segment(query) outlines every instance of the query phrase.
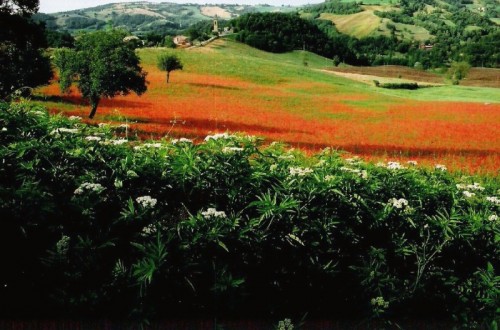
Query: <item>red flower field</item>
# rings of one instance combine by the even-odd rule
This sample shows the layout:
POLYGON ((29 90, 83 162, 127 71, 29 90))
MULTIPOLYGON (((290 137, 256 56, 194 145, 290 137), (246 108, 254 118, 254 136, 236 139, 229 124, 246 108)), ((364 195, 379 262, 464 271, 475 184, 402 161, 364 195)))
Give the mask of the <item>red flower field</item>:
MULTIPOLYGON (((116 122, 125 117, 142 138, 156 138, 165 136, 201 139, 210 133, 230 131, 262 136, 270 141, 278 140, 308 151, 316 151, 326 147, 342 149, 372 160, 415 160, 431 166, 437 163, 444 164, 451 169, 479 173, 497 173, 500 165, 500 104, 428 101, 415 101, 348 89, 320 81, 287 79, 277 84, 263 84, 235 77, 189 71, 176 71, 172 74, 171 83, 166 85, 164 72, 159 72, 151 63, 146 63, 145 68, 148 73, 148 92, 139 97, 135 95, 122 96, 102 101, 97 112, 97 121, 116 122)), ((85 116, 89 109, 76 93, 62 98, 74 104, 65 108, 67 114, 85 116)), ((59 87, 55 83, 41 90, 46 95, 60 95, 59 87)), ((54 113, 62 111, 56 104, 50 102, 49 106, 54 113)))

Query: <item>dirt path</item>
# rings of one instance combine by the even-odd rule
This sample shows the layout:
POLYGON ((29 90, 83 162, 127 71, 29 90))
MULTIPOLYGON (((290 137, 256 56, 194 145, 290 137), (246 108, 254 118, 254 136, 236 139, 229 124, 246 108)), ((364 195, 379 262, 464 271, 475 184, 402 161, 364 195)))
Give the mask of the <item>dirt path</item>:
POLYGON ((409 79, 396 78, 390 77, 382 77, 378 76, 355 73, 341 72, 324 69, 320 71, 332 74, 346 78, 362 82, 373 86, 375 79, 381 83, 416 83, 423 86, 434 86, 443 85, 442 83, 438 83, 409 79))

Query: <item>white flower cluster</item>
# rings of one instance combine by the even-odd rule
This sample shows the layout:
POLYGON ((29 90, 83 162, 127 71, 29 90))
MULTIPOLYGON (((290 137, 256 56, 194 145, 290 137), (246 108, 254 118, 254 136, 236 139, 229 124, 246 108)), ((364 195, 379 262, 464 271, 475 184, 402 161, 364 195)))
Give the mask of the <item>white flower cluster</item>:
POLYGON ((490 221, 497 221, 499 219, 497 215, 495 214, 493 214, 489 216, 488 219, 490 221))
POLYGON ((210 135, 206 136, 204 140, 205 141, 213 140, 224 139, 229 139, 233 137, 234 136, 227 134, 229 133, 217 133, 219 134, 210 135))
POLYGON ((134 150, 140 150, 144 148, 161 148, 164 146, 160 143, 145 143, 141 145, 139 145, 134 147, 134 150))
POLYGON ((153 208, 157 203, 157 199, 151 198, 153 197, 146 195, 148 196, 144 196, 138 197, 136 198, 136 202, 144 208, 153 208))
POLYGON ((399 162, 390 161, 389 163, 388 161, 386 168, 392 170, 404 169, 406 167, 402 166, 399 162))
POLYGON ((359 156, 353 156, 355 157, 345 159, 346 162, 350 164, 356 164, 363 161, 361 159, 359 156))
POLYGON ((500 199, 498 197, 494 196, 490 196, 486 197, 486 200, 496 205, 500 205, 500 199))
POLYGON ((110 140, 109 142, 114 145, 120 145, 128 143, 128 140, 126 139, 118 139, 114 140, 110 140))
POLYGON ((294 167, 290 167, 289 170, 290 175, 293 176, 305 176, 313 172, 314 171, 310 168, 294 167))
POLYGON ((469 190, 473 190, 482 191, 486 189, 483 187, 478 183, 473 183, 475 184, 467 184, 469 185, 461 184, 456 184, 457 189, 462 190, 468 189, 469 190))
POLYGON ((70 116, 68 119, 72 121, 78 121, 82 120, 82 117, 78 116, 70 116))
POLYGON ((243 148, 237 147, 224 147, 222 150, 223 153, 230 154, 240 152, 244 150, 243 148))
POLYGON ((84 182, 74 191, 74 195, 81 195, 86 192, 92 192, 99 193, 103 191, 105 189, 101 184, 97 183, 92 183, 84 182))
POLYGON ((56 128, 50 132, 50 135, 58 135, 62 133, 72 134, 76 134, 79 133, 79 130, 75 128, 56 128))
POLYGON ((84 140, 91 141, 100 141, 101 139, 101 137, 95 136, 88 136, 84 138, 86 139, 84 140))
POLYGON ((327 175, 324 177, 324 181, 329 182, 329 181, 333 181, 336 177, 333 175, 327 175))
POLYGON ((385 301, 383 297, 376 297, 371 299, 371 305, 376 307, 383 308, 385 308, 384 309, 389 307, 389 302, 385 301))
POLYGON ((225 218, 227 217, 224 211, 218 211, 214 208, 209 208, 205 211, 201 212, 201 213, 205 219, 208 219, 212 217, 216 217, 225 218))
POLYGON ((394 198, 390 198, 392 199, 389 199, 388 203, 394 207, 394 208, 401 209, 407 206, 408 206, 408 202, 406 199, 402 198, 398 199, 394 198))
POLYGON ((356 174, 361 177, 361 178, 366 179, 368 178, 368 174, 366 170, 353 169, 348 167, 341 167, 340 170, 346 172, 348 172, 356 174))
POLYGON ((143 227, 142 232, 143 235, 149 235, 155 232, 156 230, 156 226, 154 224, 150 224, 147 226, 143 227))
POLYGON ((476 194, 468 191, 463 191, 463 193, 464 197, 469 198, 476 196, 474 195, 476 194))
POLYGON ((188 143, 192 144, 194 142, 190 139, 184 138, 180 138, 178 139, 174 139, 170 142, 173 144, 182 143, 188 143))
POLYGON ((109 126, 109 123, 98 123, 98 127, 101 128, 103 128, 109 126))
POLYGON ((445 171, 447 171, 447 167, 445 165, 441 164, 436 164, 435 167, 436 170, 445 171))
POLYGON ((275 172, 278 167, 278 165, 276 164, 272 164, 269 169, 270 172, 275 172))
POLYGON ((411 161, 407 161, 407 165, 408 164, 412 166, 417 166, 418 164, 418 162, 414 160, 409 160, 411 161))
POLYGON ((67 254, 67 252, 69 248, 70 237, 65 235, 63 235, 60 240, 56 243, 56 250, 58 254, 63 255, 67 254))
POLYGON ((2 132, 6 132, 8 129, 5 127, 4 126, 1 130, 2 132))

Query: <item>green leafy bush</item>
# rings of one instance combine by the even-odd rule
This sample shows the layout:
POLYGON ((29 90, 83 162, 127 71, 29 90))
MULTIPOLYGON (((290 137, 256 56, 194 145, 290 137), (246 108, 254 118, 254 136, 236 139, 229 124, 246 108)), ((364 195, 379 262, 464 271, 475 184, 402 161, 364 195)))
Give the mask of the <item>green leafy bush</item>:
POLYGON ((499 315, 499 243, 500 185, 497 177, 472 178, 450 174, 442 165, 433 170, 400 163, 369 164, 357 158, 344 159, 340 153, 327 148, 311 158, 276 142, 266 146, 260 138, 223 133, 210 136, 198 145, 187 139, 151 141, 131 141, 116 136, 118 128, 107 125, 87 126, 74 117, 49 116, 45 110, 33 104, 22 102, 13 105, 2 104, 0 114, 0 256, 4 265, 0 278, 0 309, 2 316, 113 317, 172 317, 214 315, 235 316, 308 315, 312 317, 344 317, 386 320, 417 319, 442 319, 473 327, 492 325, 499 315))

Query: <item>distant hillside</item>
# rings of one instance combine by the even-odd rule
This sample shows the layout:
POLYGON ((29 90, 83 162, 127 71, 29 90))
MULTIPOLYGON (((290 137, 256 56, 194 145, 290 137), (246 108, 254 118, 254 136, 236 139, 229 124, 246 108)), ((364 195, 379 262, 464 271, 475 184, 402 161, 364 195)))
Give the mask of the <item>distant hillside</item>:
POLYGON ((302 11, 302 17, 332 21, 339 32, 358 38, 384 36, 395 37, 403 41, 431 42, 444 33, 466 42, 468 38, 478 35, 485 35, 498 30, 500 22, 500 2, 496 0, 363 0, 349 0, 333 1, 329 0, 321 4, 305 6, 302 11))
POLYGON ((216 16, 221 19, 231 19, 246 13, 257 12, 290 12, 297 9, 289 6, 278 7, 266 5, 251 6, 247 5, 207 5, 162 3, 132 2, 110 4, 78 10, 49 14, 40 13, 34 16, 36 20, 45 22, 48 29, 62 31, 67 31, 73 34, 79 31, 90 31, 107 27, 122 28, 136 35, 140 35, 152 32, 174 34, 185 29, 198 22, 211 19, 216 16))

